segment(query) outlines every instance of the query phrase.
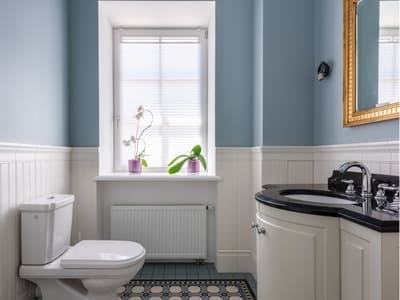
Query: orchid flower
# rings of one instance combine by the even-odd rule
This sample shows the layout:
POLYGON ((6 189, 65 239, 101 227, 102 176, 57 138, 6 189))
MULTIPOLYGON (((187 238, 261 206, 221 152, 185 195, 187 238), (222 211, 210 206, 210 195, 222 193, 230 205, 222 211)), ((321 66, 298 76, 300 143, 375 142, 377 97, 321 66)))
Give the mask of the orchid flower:
POLYGON ((144 139, 142 138, 145 131, 149 129, 152 125, 153 121, 153 114, 150 110, 146 109, 141 105, 137 108, 137 112, 135 116, 135 117, 137 121, 136 136, 131 136, 130 139, 122 141, 125 146, 129 146, 134 143, 134 159, 139 160, 141 160, 143 166, 147 168, 147 163, 144 159, 146 148, 146 144, 144 139), (145 118, 145 113, 149 114, 151 118, 150 123, 141 130, 140 129, 140 121, 145 118), (139 152, 140 147, 142 147, 141 151, 139 152))

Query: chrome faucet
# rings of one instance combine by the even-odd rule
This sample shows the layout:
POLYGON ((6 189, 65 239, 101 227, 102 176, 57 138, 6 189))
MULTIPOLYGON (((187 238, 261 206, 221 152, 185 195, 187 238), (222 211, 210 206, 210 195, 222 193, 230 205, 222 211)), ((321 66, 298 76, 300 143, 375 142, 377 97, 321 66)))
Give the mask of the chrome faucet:
POLYGON ((353 167, 357 167, 361 169, 363 178, 361 196, 364 197, 372 197, 371 186, 371 182, 372 176, 370 171, 366 165, 364 163, 356 161, 351 161, 345 163, 340 166, 338 170, 343 174, 349 169, 353 167))
POLYGON ((369 211, 372 206, 372 199, 373 195, 371 190, 372 182, 372 176, 370 171, 366 165, 364 163, 356 161, 350 161, 343 164, 339 167, 338 171, 343 174, 349 169, 353 167, 357 167, 361 170, 363 179, 362 184, 362 186, 361 197, 364 198, 363 207, 364 210, 369 211))

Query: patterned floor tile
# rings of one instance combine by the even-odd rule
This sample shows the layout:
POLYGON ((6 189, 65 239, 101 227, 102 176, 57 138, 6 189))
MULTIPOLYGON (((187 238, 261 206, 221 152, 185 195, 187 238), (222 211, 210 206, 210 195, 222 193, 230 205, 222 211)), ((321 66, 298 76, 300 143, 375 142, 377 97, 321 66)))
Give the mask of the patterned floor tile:
MULTIPOLYGON (((218 273, 214 264, 210 263, 205 264, 185 263, 146 263, 142 269, 138 273, 133 280, 225 280, 229 279, 242 280, 240 279, 247 280, 247 282, 254 295, 256 295, 257 284, 251 273, 218 273)), ((169 299, 164 297, 162 300, 169 299)))
POLYGON ((223 300, 227 299, 236 300, 256 300, 256 298, 252 292, 248 283, 246 280, 237 280, 234 279, 230 280, 146 280, 133 280, 125 286, 118 289, 118 299, 123 300, 139 299, 144 300, 162 300, 166 299, 173 300, 186 300, 190 299, 199 300, 223 300))

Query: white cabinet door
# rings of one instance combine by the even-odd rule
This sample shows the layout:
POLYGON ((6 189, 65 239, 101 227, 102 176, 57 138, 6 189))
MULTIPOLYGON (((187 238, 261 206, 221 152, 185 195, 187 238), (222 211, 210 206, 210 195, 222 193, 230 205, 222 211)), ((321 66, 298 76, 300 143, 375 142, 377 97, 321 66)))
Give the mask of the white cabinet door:
POLYGON ((265 234, 257 234, 258 299, 265 300, 286 300, 290 299, 303 300, 339 300, 339 220, 335 218, 310 215, 291 212, 268 207, 263 205, 260 209, 257 218, 259 228, 265 228, 265 234))
POLYGON ((398 233, 381 233, 342 219, 341 222, 341 300, 399 300, 398 246, 398 233))

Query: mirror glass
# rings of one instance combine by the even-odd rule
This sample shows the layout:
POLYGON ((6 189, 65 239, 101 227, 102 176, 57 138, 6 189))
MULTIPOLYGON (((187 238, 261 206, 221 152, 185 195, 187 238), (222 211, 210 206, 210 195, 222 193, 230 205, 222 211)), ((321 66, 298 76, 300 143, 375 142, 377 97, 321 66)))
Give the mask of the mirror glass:
POLYGON ((400 0, 358 0, 356 10, 356 111, 360 111, 383 106, 388 104, 395 103, 400 101, 400 45, 399 41, 400 25, 400 0))

